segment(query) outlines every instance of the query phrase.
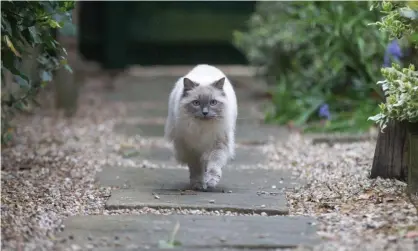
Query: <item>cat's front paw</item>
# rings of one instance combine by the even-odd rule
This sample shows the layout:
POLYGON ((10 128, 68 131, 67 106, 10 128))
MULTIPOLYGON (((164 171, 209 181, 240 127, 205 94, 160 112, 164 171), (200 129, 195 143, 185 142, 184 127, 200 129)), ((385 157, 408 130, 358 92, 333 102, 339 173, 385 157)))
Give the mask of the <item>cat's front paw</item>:
POLYGON ((212 189, 216 187, 220 180, 220 175, 208 173, 206 173, 205 176, 205 183, 207 187, 208 188, 212 189))
POLYGON ((190 183, 190 188, 193 190, 201 191, 205 191, 207 190, 207 186, 206 183, 199 180, 191 180, 190 183))

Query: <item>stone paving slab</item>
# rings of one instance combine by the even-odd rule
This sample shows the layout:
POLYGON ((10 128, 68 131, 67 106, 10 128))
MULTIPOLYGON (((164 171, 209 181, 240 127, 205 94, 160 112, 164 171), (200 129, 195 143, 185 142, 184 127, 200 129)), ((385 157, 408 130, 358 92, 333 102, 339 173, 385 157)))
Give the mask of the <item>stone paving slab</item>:
MULTIPOLYGON (((236 139, 238 144, 264 144, 278 140, 282 141, 287 139, 289 135, 288 131, 286 128, 275 126, 252 124, 237 124, 236 139)), ((130 136, 140 135, 144 137, 164 137, 164 125, 160 124, 138 123, 129 124, 127 123, 120 123, 115 125, 114 130, 117 133, 124 134, 130 136)))
POLYGON ((106 204, 106 209, 143 208, 141 207, 162 208, 223 210, 245 213, 259 213, 264 212, 269 215, 279 215, 288 214, 287 202, 285 196, 284 191, 299 184, 292 180, 289 173, 271 170, 253 169, 245 169, 239 170, 225 169, 221 182, 215 189, 205 192, 189 191, 188 170, 184 169, 147 169, 143 168, 109 167, 98 173, 97 179, 101 185, 115 188, 106 204))
MULTIPOLYGON (((162 101, 140 101, 136 102, 129 107, 127 111, 127 116, 135 118, 151 118, 166 119, 168 112, 167 100, 162 101)), ((250 123, 257 123, 262 122, 264 118, 264 113, 260 111, 262 111, 261 104, 253 102, 246 102, 239 105, 238 110, 238 115, 237 124, 250 123)))
POLYGON ((284 193, 264 194, 259 195, 255 192, 249 192, 244 194, 230 193, 219 193, 201 192, 163 191, 145 192, 138 190, 129 189, 125 190, 116 190, 112 191, 112 195, 106 203, 106 209, 112 210, 121 209, 136 209, 146 207, 161 209, 188 209, 199 210, 203 209, 213 211, 220 210, 243 213, 265 213, 268 215, 287 215, 288 211, 286 199, 284 193))
MULTIPOLYGON (((126 189, 139 189, 143 191, 173 191, 184 190, 189 184, 189 174, 187 169, 138 168, 122 167, 104 167, 102 171, 97 173, 97 180, 102 186, 126 189)), ((233 169, 225 168, 223 171, 223 176, 218 186, 213 192, 221 193, 225 192, 240 193, 251 191, 281 192, 288 188, 292 188, 303 184, 303 181, 293 179, 289 171, 279 170, 253 169, 233 169)))
POLYGON ((243 216, 220 216, 164 215, 117 215, 107 216, 98 215, 94 216, 75 216, 67 218, 64 223, 65 227, 64 232, 59 233, 57 237, 67 239, 69 243, 76 243, 83 246, 89 243, 107 243, 107 247, 117 245, 121 246, 138 245, 138 247, 158 249, 158 243, 169 239, 175 225, 179 223, 179 229, 174 239, 182 245, 177 250, 185 248, 199 250, 201 248, 213 250, 225 247, 238 249, 245 248, 257 249, 270 248, 291 248, 300 245, 311 245, 316 243, 318 239, 314 220, 307 217, 269 217, 253 216, 249 217, 243 216))
MULTIPOLYGON (((143 159, 152 161, 154 163, 162 163, 166 165, 178 165, 174 158, 174 155, 172 151, 169 147, 153 146, 148 147, 142 147, 139 152, 132 157, 128 156, 124 158, 137 159, 143 159)), ((240 166, 238 165, 254 166, 266 163, 267 158, 263 152, 255 147, 239 147, 236 151, 235 159, 230 161, 228 166, 240 166)))
POLYGON ((171 90, 177 78, 173 77, 145 77, 145 78, 129 76, 124 76, 124 78, 119 80, 118 90, 107 94, 107 99, 115 101, 122 101, 126 102, 133 101, 160 101, 164 102, 168 105, 168 97, 171 90))
MULTIPOLYGON (((135 65, 130 67, 128 71, 130 75, 139 77, 150 76, 170 76, 179 77, 183 75, 192 69, 196 65, 183 65, 179 66, 177 65, 163 66, 165 65, 159 66, 141 66, 135 65)), ((245 65, 214 65, 219 69, 229 76, 246 77, 251 77, 256 76, 257 71, 256 67, 249 66, 245 65)))
MULTIPOLYGON (((140 77, 126 76, 121 83, 117 91, 108 93, 108 99, 129 102, 134 102, 130 107, 127 115, 132 118, 153 119, 163 120, 167 115, 168 96, 177 78, 164 76, 146 77, 142 78, 140 77)), ((285 140, 288 135, 287 129, 282 127, 262 125, 263 111, 262 107, 266 100, 254 97, 254 91, 260 89, 251 84, 240 85, 239 83, 235 88, 239 106, 239 113, 237 121, 237 142, 245 144, 263 144, 273 140, 285 140)), ((140 135, 146 137, 162 137, 164 133, 164 125, 160 123, 129 123, 126 122, 115 125, 115 132, 125 134, 129 136, 140 135)), ((246 82, 250 83, 254 80, 250 77, 246 77, 246 82)))
MULTIPOLYGON (((123 78, 118 80, 118 90, 107 94, 107 98, 110 100, 119 101, 162 101, 167 104, 169 95, 175 83, 178 79, 178 77, 166 76, 151 76, 147 77, 125 76, 123 78)), ((265 91, 266 87, 260 87, 260 81, 255 81, 254 78, 248 77, 244 77, 235 82, 234 89, 239 103, 242 103, 250 101, 254 101, 253 95, 255 92, 259 93, 265 91), (252 84, 252 82, 255 82, 259 85, 252 84)))
POLYGON ((245 248, 217 247, 216 248, 210 247, 182 247, 182 246, 170 248, 147 247, 140 247, 134 244, 131 244, 127 246, 123 246, 117 243, 113 245, 111 244, 107 244, 111 247, 99 247, 97 246, 93 248, 91 247, 92 245, 88 246, 87 250, 104 251, 124 251, 128 250, 143 251, 164 251, 168 250, 177 251, 230 251, 289 251, 296 250, 296 247, 288 248, 245 248))
MULTIPOLYGON (((180 246, 178 247, 169 248, 169 250, 178 251, 178 250, 185 251, 289 251, 289 248, 241 248, 219 247, 214 248, 212 247, 184 247, 180 246)), ((116 242, 116 244, 108 243, 109 247, 96 247, 93 249, 89 249, 87 250, 104 251, 124 251, 128 250, 143 251, 141 250, 148 251, 165 251, 168 249, 166 248, 151 247, 145 246, 147 247, 141 247, 134 244, 130 244, 127 246, 123 246, 116 242)), ((291 251, 295 248, 290 248, 291 251)))

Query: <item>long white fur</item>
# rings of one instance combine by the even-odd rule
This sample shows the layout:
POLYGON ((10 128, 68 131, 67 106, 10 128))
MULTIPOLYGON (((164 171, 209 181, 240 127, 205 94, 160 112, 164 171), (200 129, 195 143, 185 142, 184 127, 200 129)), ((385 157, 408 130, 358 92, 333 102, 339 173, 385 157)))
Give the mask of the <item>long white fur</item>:
MULTIPOLYGON (((195 67, 183 77, 179 78, 169 96, 168 114, 165 126, 165 136, 168 141, 175 141, 179 137, 200 152, 209 155, 213 154, 225 156, 224 160, 219 160, 220 169, 226 164, 227 159, 233 159, 235 155, 235 133, 237 114, 237 99, 233 88, 230 82, 223 72, 216 67, 205 64, 202 64, 195 67), (183 80, 185 77, 202 85, 209 85, 225 76, 225 80, 223 89, 227 100, 224 111, 224 119, 209 121, 202 121, 186 115, 181 110, 181 99, 184 87, 183 80), (215 152, 207 152, 214 144, 218 138, 224 135, 228 135, 227 152, 220 153, 218 148, 215 152)), ((177 157, 178 161, 184 164, 186 163, 177 157)), ((180 151, 183 149, 175 149, 175 151, 180 151)), ((216 163, 209 163, 209 165, 215 165, 216 163)))

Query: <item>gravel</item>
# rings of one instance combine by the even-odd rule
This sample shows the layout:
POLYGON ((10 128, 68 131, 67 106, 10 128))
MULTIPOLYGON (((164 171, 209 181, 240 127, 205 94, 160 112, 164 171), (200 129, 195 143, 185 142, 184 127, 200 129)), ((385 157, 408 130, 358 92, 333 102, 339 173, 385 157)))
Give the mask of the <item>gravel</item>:
POLYGON ((417 209, 410 201, 405 192, 406 184, 395 180, 374 179, 367 179, 371 166, 376 141, 347 144, 336 144, 331 147, 326 144, 312 145, 311 141, 295 134, 288 142, 266 147, 265 151, 269 153, 270 159, 270 168, 282 168, 292 170, 295 176, 305 180, 308 185, 286 192, 290 207, 290 215, 308 215, 316 217, 319 223, 319 234, 326 241, 317 246, 313 250, 418 250, 418 220, 417 209))
MULTIPOLYGON (((94 96, 87 93, 82 94, 79 113, 70 120, 62 118, 50 109, 35 110, 34 115, 17 117, 16 141, 10 146, 2 149, 1 197, 2 239, 2 250, 51 250, 54 245, 54 233, 62 228, 62 220, 71 215, 106 214, 153 214, 238 215, 228 211, 219 211, 166 209, 160 210, 145 208, 134 210, 104 210, 104 203, 110 194, 110 189, 99 188, 95 181, 95 175, 103 166, 110 165, 139 167, 143 168, 162 167, 147 161, 137 163, 132 160, 124 158, 121 153, 124 149, 137 150, 148 144, 166 144, 160 140, 151 140, 138 137, 128 138, 112 133, 113 126, 126 116, 127 105, 117 102, 103 102, 96 91, 94 96)), ((375 145, 374 141, 329 146, 325 144, 312 145, 310 141, 296 134, 288 142, 265 146, 263 150, 269 154, 269 164, 259 168, 280 168, 292 170, 295 177, 303 179, 307 182, 306 186, 287 191, 291 215, 309 215, 318 218, 319 234, 325 241, 313 250, 418 250, 418 220, 417 211, 405 194, 405 184, 392 180, 371 180, 367 178, 370 168, 375 145)), ((262 213, 250 215, 259 217, 267 215, 262 213)))
POLYGON ((2 250, 31 250, 40 249, 47 250, 52 247, 54 231, 60 227, 62 219, 70 215, 102 213, 108 189, 100 189, 94 182, 95 174, 106 161, 109 151, 109 146, 118 141, 115 137, 103 137, 111 132, 114 121, 104 118, 112 118, 111 114, 119 112, 122 107, 117 105, 109 106, 107 110, 97 114, 97 110, 101 105, 100 101, 86 97, 82 101, 83 109, 73 120, 66 120, 54 114, 49 110, 35 111, 36 116, 18 117, 15 122, 17 125, 15 142, 10 146, 2 149, 1 207, 2 221, 2 250))
POLYGON ((102 213, 105 215, 117 215, 121 214, 132 215, 153 214, 162 215, 171 215, 175 214, 182 215, 197 215, 218 216, 222 216, 220 215, 229 216, 264 216, 268 215, 264 212, 259 214, 255 213, 247 214, 228 211, 221 210, 217 210, 211 211, 203 209, 157 209, 145 207, 140 209, 130 209, 110 210, 106 210, 102 213))

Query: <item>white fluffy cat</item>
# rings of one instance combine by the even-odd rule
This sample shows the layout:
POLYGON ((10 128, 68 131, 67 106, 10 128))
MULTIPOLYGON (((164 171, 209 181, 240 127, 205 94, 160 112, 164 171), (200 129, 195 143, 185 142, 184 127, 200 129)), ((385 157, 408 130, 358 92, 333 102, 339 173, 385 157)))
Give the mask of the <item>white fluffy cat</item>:
POLYGON ((223 72, 214 66, 203 64, 195 67, 188 73, 177 81, 169 97, 168 111, 168 115, 165 126, 165 136, 169 141, 173 142, 175 157, 179 163, 186 164, 189 168, 191 189, 204 190, 208 188, 214 188, 218 183, 222 175, 222 168, 226 165, 228 160, 234 158, 235 152, 235 133, 237 114, 237 100, 233 87, 223 72))

